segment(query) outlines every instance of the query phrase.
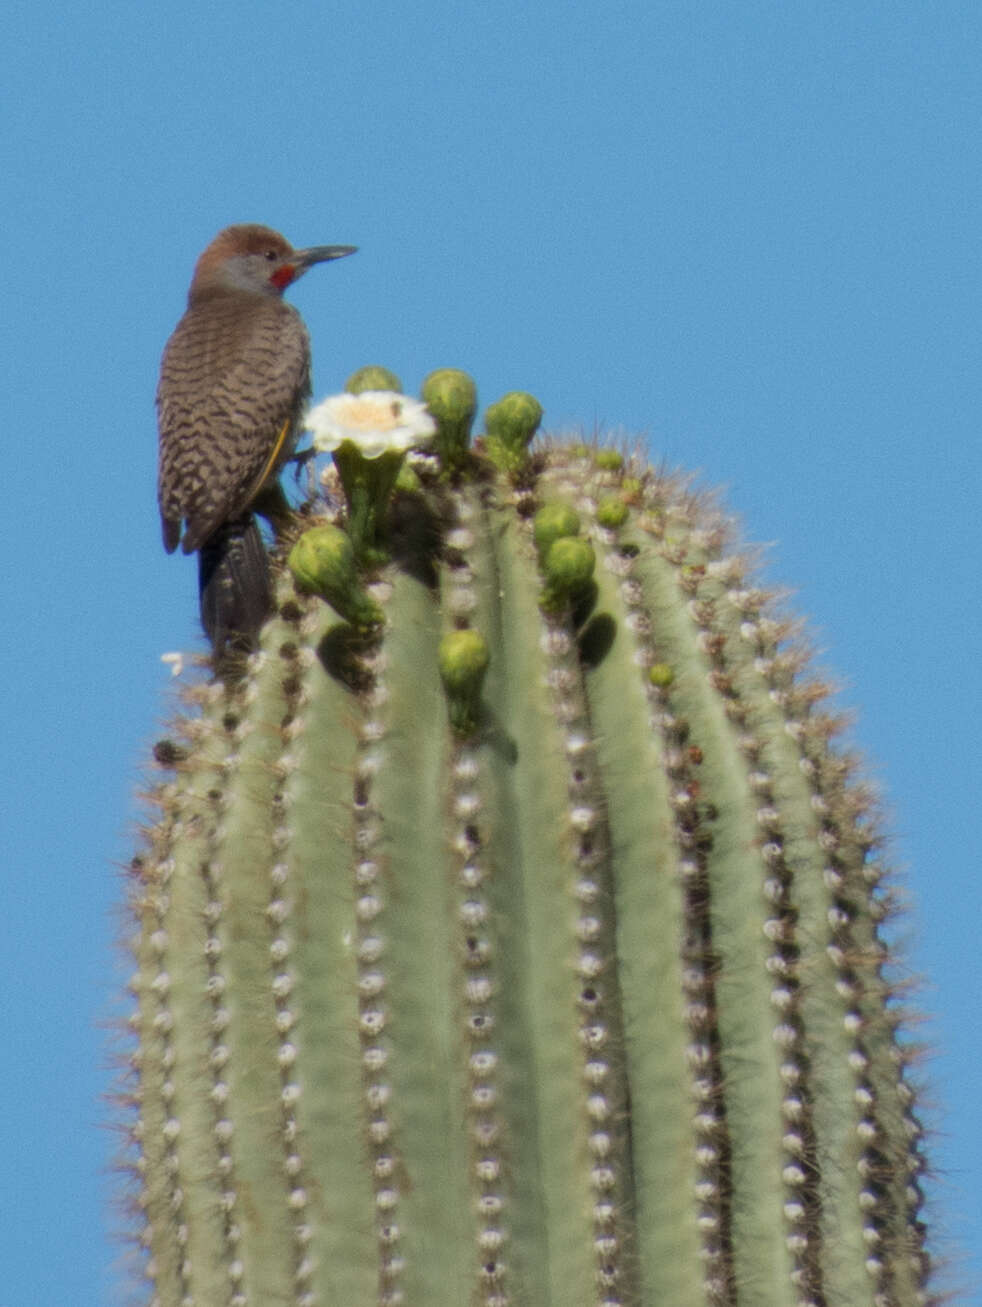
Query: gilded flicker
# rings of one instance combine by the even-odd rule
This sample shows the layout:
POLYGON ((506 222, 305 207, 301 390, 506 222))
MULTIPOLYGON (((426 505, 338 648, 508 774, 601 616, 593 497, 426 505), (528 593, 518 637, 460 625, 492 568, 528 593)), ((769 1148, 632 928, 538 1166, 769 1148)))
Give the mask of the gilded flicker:
POLYGON ((185 553, 198 551, 201 621, 218 657, 228 648, 251 649, 272 604, 266 551, 251 509, 284 502, 276 476, 296 445, 302 411, 310 393, 310 350, 307 332, 299 313, 282 299, 283 291, 314 264, 354 253, 354 246, 329 245, 296 250, 282 236, 265 226, 246 224, 227 227, 206 248, 197 261, 188 296, 188 308, 165 347, 157 393, 159 436, 159 499, 164 546, 172 553, 180 542, 185 553))

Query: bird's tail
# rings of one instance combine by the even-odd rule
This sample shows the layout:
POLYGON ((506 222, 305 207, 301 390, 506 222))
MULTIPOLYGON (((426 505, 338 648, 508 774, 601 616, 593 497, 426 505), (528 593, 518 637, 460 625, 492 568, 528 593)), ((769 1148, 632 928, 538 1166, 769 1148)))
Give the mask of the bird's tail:
POLYGON ((218 660, 228 652, 248 652, 256 648, 258 633, 273 607, 268 558, 255 518, 249 513, 238 519, 223 523, 199 549, 199 588, 201 621, 218 660))

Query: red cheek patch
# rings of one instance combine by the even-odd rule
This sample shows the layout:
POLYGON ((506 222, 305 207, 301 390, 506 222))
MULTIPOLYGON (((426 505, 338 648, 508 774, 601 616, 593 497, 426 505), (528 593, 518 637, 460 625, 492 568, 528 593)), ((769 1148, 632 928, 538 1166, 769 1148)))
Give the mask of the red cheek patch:
POLYGON ((292 283, 296 275, 296 268, 292 265, 286 264, 277 269, 269 278, 270 283, 280 290, 284 289, 292 283))

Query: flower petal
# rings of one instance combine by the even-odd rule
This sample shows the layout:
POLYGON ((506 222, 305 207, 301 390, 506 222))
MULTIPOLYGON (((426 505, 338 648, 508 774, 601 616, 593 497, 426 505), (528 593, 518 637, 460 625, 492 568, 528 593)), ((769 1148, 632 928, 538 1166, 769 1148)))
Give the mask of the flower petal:
POLYGON ((304 424, 311 433, 314 448, 322 452, 332 452, 346 441, 354 445, 366 459, 375 459, 388 450, 404 451, 428 441, 436 433, 436 425, 423 403, 390 391, 366 391, 356 395, 347 393, 328 397, 308 410, 304 424))

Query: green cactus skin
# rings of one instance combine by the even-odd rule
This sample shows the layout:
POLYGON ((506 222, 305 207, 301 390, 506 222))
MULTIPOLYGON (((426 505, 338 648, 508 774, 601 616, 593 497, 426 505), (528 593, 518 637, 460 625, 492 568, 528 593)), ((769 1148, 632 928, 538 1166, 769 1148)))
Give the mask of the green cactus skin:
POLYGON ((386 616, 381 631, 357 632, 279 569, 279 610, 240 681, 192 685, 152 796, 159 812, 130 876, 135 958, 134 1217, 154 1307, 465 1307, 736 1307, 906 1307, 933 1302, 920 1208, 921 1140, 880 926, 887 907, 872 797, 842 752, 791 624, 777 613, 712 502, 631 459, 592 458, 554 443, 536 452, 520 486, 479 458, 456 487, 421 465, 424 491, 410 498, 439 528, 410 536, 435 543, 426 568, 399 554, 366 587, 386 616), (597 556, 591 607, 546 603, 533 514, 550 503, 572 507, 597 556), (479 631, 490 657, 470 735, 454 729, 441 682, 440 650, 453 630, 479 631))

